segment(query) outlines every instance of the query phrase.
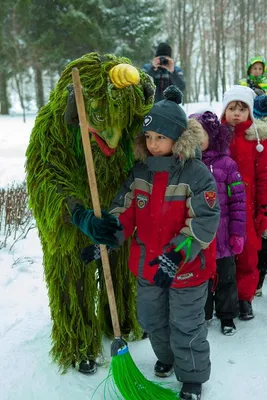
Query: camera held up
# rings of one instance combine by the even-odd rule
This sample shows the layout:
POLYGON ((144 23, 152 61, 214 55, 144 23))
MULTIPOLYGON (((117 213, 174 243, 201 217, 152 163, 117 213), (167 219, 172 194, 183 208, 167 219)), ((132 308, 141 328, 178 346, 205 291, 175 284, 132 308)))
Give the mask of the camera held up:
POLYGON ((160 63, 160 65, 166 65, 164 66, 168 65, 169 61, 168 60, 165 56, 161 56, 159 57, 160 63))

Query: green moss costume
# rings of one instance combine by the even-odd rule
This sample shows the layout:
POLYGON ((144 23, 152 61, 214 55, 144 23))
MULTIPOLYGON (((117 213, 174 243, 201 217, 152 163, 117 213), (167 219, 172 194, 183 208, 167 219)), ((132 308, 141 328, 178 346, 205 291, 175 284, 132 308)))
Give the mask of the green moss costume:
MULTIPOLYGON (((134 137, 141 127, 143 118, 153 105, 154 86, 149 77, 139 69, 140 83, 135 86, 129 86, 122 89, 116 89, 110 80, 108 72, 113 66, 122 63, 130 64, 130 60, 109 55, 100 56, 96 53, 90 53, 68 64, 51 95, 48 103, 40 110, 34 125, 26 155, 27 186, 30 202, 36 221, 43 250, 44 267, 53 324, 52 331, 52 357, 64 370, 70 366, 73 361, 78 362, 85 359, 95 359, 101 350, 101 332, 112 335, 109 311, 101 267, 95 264, 85 267, 80 259, 80 250, 90 244, 90 240, 72 224, 66 200, 72 197, 79 200, 87 208, 92 208, 80 131, 65 123, 64 118, 69 94, 68 89, 72 83, 72 67, 79 69, 88 121, 97 133, 91 141, 101 206, 104 209, 108 209, 111 201, 133 164, 132 146, 134 137), (114 138, 118 138, 115 153, 110 156, 104 154, 98 140, 100 136, 107 144, 114 143, 114 138)), ((140 335, 140 328, 137 322, 135 304, 135 280, 128 270, 127 264, 129 249, 127 242, 117 251, 112 252, 110 259, 118 310, 122 331, 126 334, 140 335)))

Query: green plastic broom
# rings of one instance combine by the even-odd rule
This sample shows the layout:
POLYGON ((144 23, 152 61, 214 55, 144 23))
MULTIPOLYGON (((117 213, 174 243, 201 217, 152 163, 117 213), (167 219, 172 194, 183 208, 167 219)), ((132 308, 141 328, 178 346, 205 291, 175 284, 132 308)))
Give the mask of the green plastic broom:
MULTIPOLYGON (((126 342, 122 339, 118 316, 107 250, 105 245, 100 245, 101 257, 111 316, 114 335, 114 340, 111 345, 111 354, 112 358, 109 373, 107 378, 115 393, 117 398, 128 400, 176 400, 180 398, 173 390, 166 388, 159 384, 147 380, 139 370, 135 364, 131 356, 126 342), (120 393, 123 397, 119 396, 120 393)), ((83 145, 91 196, 95 217, 101 218, 101 211, 96 180, 94 165, 90 140, 88 132, 88 126, 85 109, 81 83, 78 68, 72 68, 72 75, 74 87, 83 145)))

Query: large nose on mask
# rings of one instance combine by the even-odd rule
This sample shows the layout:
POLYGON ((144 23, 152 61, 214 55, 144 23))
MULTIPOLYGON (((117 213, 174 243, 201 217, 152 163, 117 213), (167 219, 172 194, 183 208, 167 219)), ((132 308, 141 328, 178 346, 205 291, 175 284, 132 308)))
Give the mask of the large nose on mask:
POLYGON ((107 144, 111 149, 113 149, 117 148, 118 145, 122 135, 122 131, 120 128, 116 127, 112 126, 114 127, 109 127, 105 130, 98 132, 98 134, 107 144))

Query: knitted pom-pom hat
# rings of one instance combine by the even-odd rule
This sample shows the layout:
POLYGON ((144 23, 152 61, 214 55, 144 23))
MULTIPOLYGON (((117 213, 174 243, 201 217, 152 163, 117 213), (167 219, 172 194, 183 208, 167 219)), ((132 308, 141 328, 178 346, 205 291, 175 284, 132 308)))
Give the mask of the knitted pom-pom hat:
POLYGON ((201 124, 203 128, 207 133, 209 137, 209 144, 208 149, 218 151, 216 152, 222 153, 226 151, 229 147, 232 136, 230 127, 226 124, 221 124, 216 114, 215 114, 210 111, 205 111, 204 113, 198 114, 193 114, 189 116, 189 119, 193 118, 197 120, 201 124))
POLYGON ((164 95, 165 99, 161 101, 154 104, 148 115, 145 116, 143 125, 142 132, 153 131, 159 133, 176 141, 187 127, 187 117, 183 109, 179 105, 182 101, 183 96, 181 91, 175 85, 171 85, 164 91, 164 95))

